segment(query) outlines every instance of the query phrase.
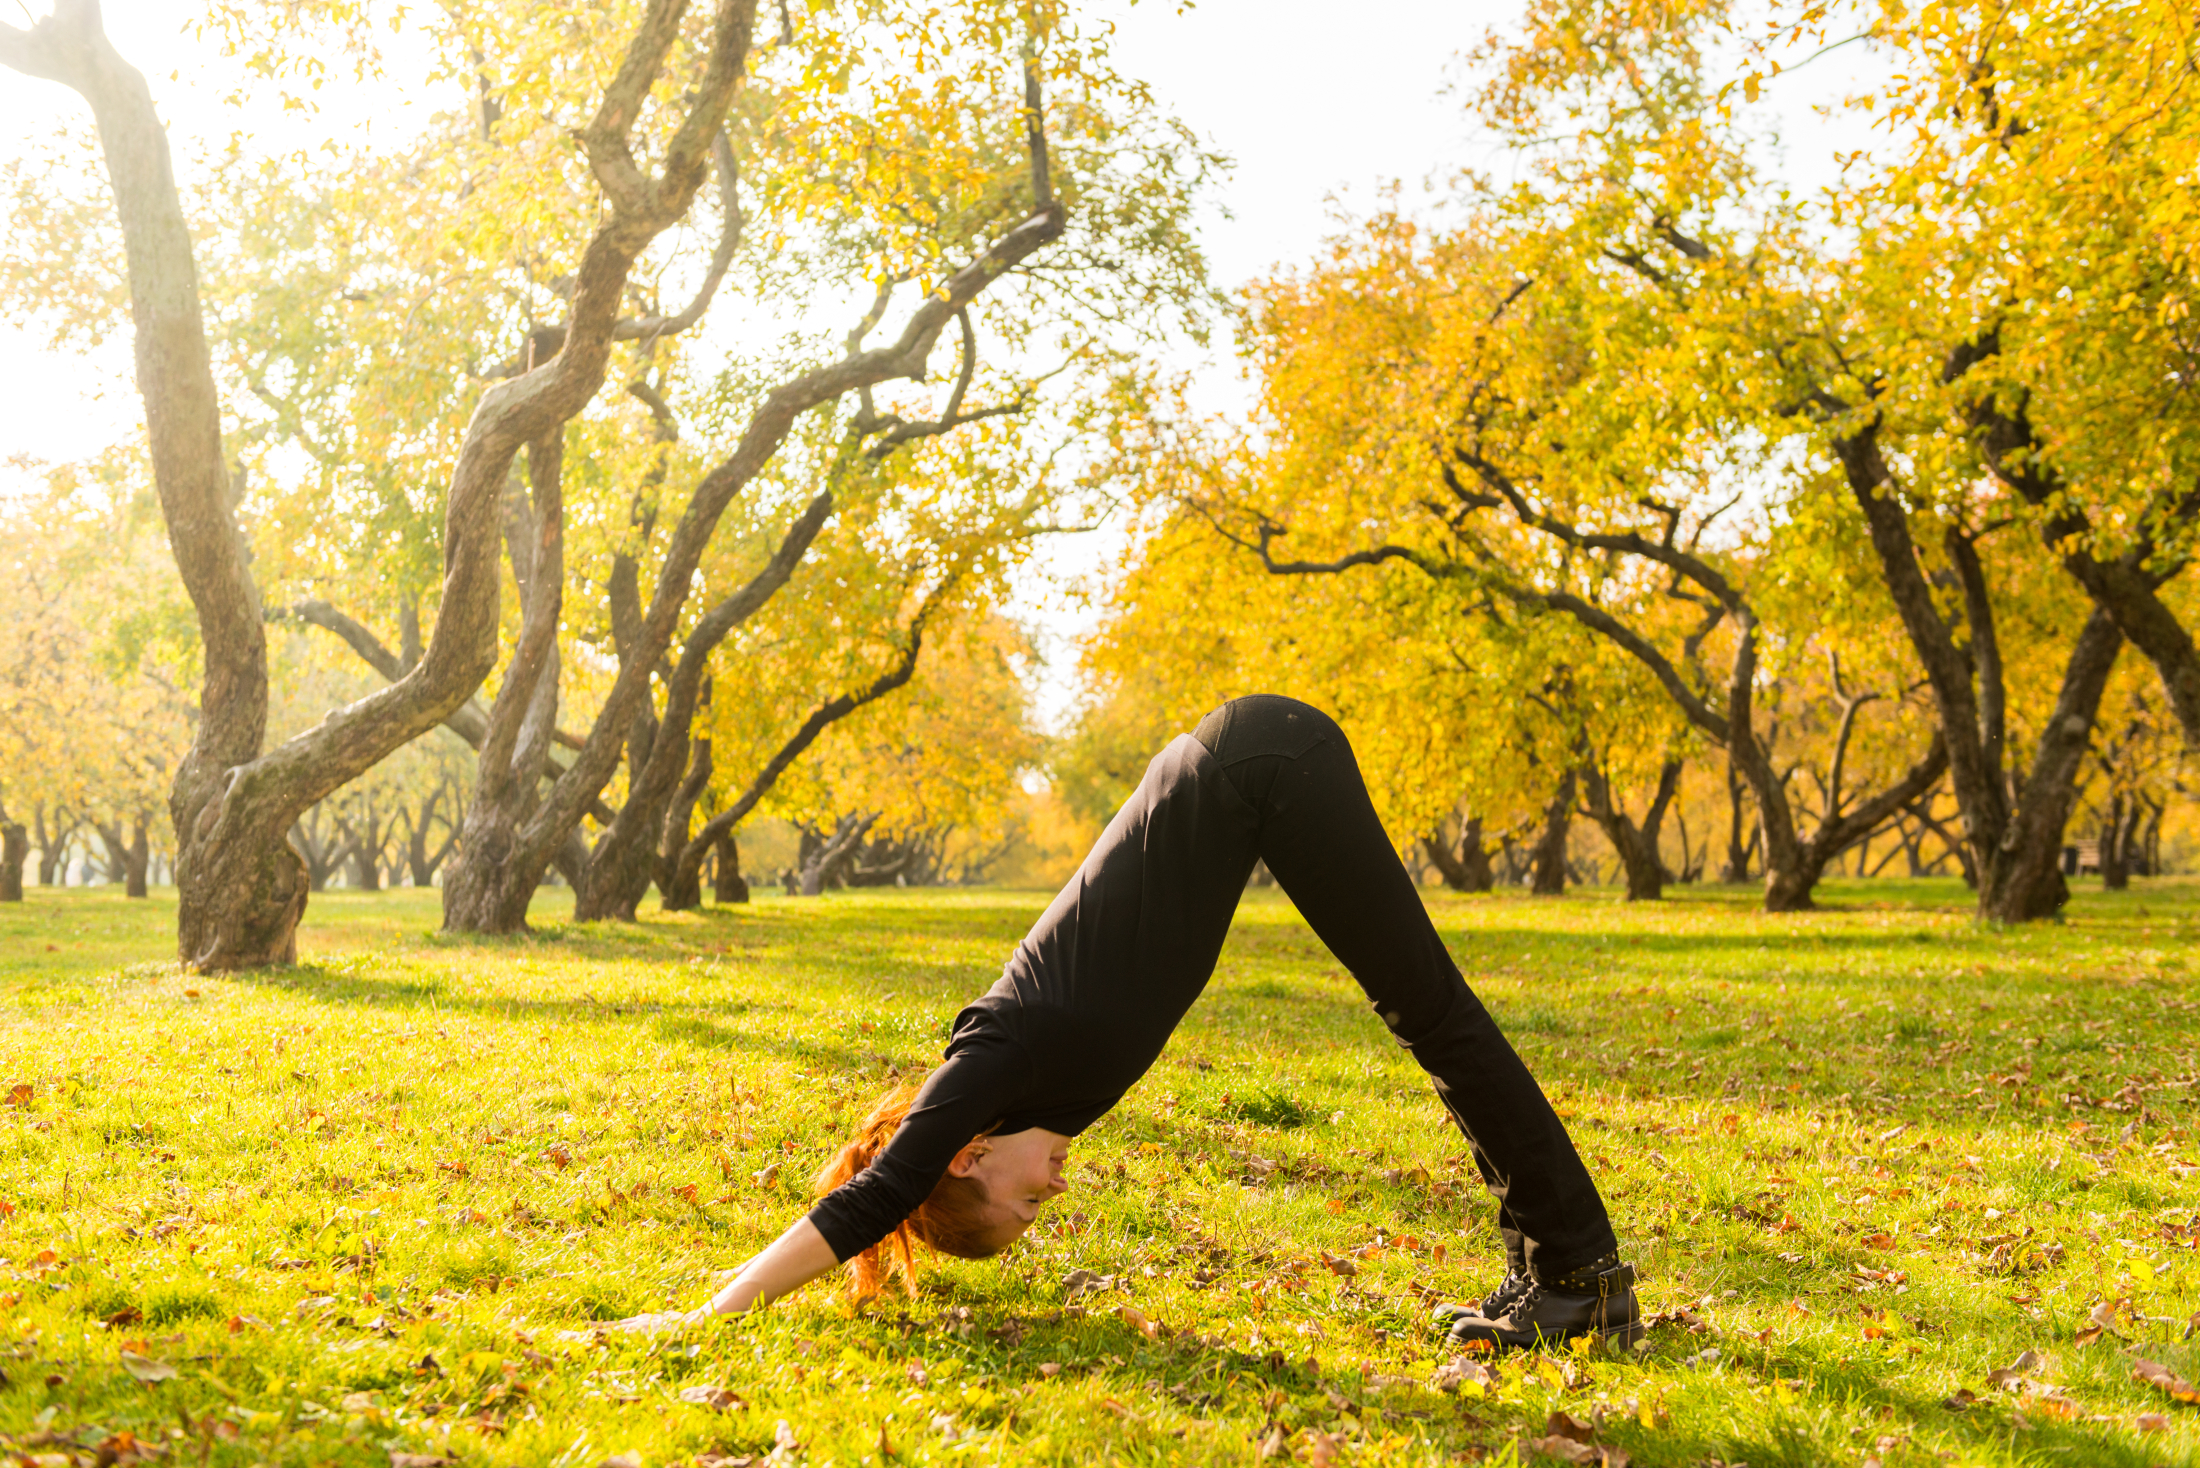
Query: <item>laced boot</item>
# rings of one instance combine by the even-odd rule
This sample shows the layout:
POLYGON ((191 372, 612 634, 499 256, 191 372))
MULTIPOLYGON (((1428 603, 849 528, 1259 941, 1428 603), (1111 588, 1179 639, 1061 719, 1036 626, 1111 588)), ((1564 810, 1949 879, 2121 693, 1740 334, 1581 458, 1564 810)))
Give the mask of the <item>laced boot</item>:
POLYGON ((1531 1284, 1525 1260, 1524 1240, 1515 1232, 1507 1228, 1502 1232, 1507 1264, 1506 1273, 1498 1286, 1478 1303, 1441 1303, 1433 1307, 1431 1314, 1432 1325, 1440 1332, 1448 1332, 1456 1321, 1470 1317, 1495 1318, 1503 1314, 1531 1284))
POLYGON ((1646 1331, 1633 1290, 1635 1275, 1632 1265, 1622 1264, 1616 1251, 1558 1277, 1526 1279, 1525 1287, 1505 1299, 1491 1298, 1497 1309, 1453 1318, 1448 1333, 1453 1344, 1480 1342, 1516 1348, 1558 1343, 1589 1334, 1619 1345, 1630 1345, 1646 1331))

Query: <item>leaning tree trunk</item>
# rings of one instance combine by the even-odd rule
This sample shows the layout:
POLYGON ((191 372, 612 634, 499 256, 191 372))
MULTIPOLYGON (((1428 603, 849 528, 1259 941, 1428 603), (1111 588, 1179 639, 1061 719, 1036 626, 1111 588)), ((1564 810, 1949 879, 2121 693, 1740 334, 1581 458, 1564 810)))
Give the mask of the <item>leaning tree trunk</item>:
POLYGON ((1578 772, 1570 768, 1564 772, 1554 795, 1546 810, 1542 833, 1533 849, 1530 888, 1531 895, 1557 896, 1563 893, 1566 880, 1566 851, 1578 772))

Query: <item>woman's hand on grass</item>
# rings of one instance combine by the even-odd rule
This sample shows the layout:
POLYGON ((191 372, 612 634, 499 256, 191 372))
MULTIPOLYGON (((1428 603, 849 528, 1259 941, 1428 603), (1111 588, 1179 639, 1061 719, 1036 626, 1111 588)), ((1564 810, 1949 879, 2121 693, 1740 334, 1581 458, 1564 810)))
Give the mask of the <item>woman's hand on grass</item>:
POLYGON ((711 1301, 705 1314, 738 1314, 778 1298, 837 1267, 839 1260, 806 1215, 782 1234, 769 1248, 737 1268, 711 1301))

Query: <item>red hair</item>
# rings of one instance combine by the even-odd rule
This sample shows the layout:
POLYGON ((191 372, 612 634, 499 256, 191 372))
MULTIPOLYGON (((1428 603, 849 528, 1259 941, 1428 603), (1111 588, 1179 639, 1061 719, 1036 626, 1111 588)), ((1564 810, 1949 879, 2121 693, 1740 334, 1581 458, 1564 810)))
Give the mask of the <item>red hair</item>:
MULTIPOLYGON (((885 1239, 848 1261, 852 1266, 852 1294, 859 1299, 878 1293, 897 1271, 908 1294, 915 1296, 916 1259, 913 1244, 920 1243, 935 1251, 963 1258, 989 1258, 1003 1247, 991 1238, 985 1211, 990 1201, 983 1187, 975 1178, 944 1175, 926 1200, 885 1239)), ((821 1167, 812 1183, 820 1199, 868 1168, 896 1133, 919 1093, 919 1085, 905 1082, 881 1097, 854 1136, 821 1167)))

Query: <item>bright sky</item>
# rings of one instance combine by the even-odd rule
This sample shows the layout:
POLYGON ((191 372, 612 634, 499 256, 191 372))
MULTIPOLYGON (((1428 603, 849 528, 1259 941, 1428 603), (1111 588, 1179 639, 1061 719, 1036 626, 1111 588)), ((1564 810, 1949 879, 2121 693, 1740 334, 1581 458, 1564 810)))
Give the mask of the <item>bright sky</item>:
MULTIPOLYGON (((1208 0, 1181 12, 1168 0, 1097 0, 1091 10, 1118 22, 1118 65, 1151 84, 1159 100, 1237 164, 1204 228, 1216 279, 1231 285, 1311 256, 1339 210, 1362 213, 1392 181, 1404 184, 1408 203, 1464 165, 1488 168, 1500 162, 1456 100, 1444 94, 1460 52, 1517 14, 1516 0, 1367 0, 1348 8, 1286 0, 1208 0)), ((0 395, 11 406, 0 432, 0 462, 18 454, 51 461, 83 457, 133 430, 141 410, 128 379, 128 343, 118 340, 92 358, 48 355, 31 339, 0 326, 0 395)), ((204 53, 180 28, 188 11, 161 0, 105 0, 106 24, 119 49, 147 74, 176 141, 179 167, 241 123, 200 79, 204 53)), ((1772 96, 1788 146, 1788 173, 1805 188, 1832 178, 1832 152, 1864 141, 1853 121, 1817 119, 1813 107, 1837 99, 1865 58, 1862 48, 1846 48, 1776 82, 1772 96)), ((60 109, 80 106, 63 88, 0 73, 0 163, 17 156, 25 141, 51 132, 60 109)), ((1056 720, 1073 697, 1068 651, 1082 620, 1074 605, 1033 593, 1028 611, 1043 630, 1052 660, 1039 690, 1042 712, 1056 720)), ((329 90, 321 127, 340 127, 392 113, 403 97, 329 90)), ((1083 536, 1053 550, 1055 570, 1087 575, 1113 548, 1106 536, 1083 536)), ((1211 367, 1217 404, 1236 401, 1235 370, 1225 356, 1211 367)), ((298 120, 270 117, 242 124, 297 128, 298 120)))

